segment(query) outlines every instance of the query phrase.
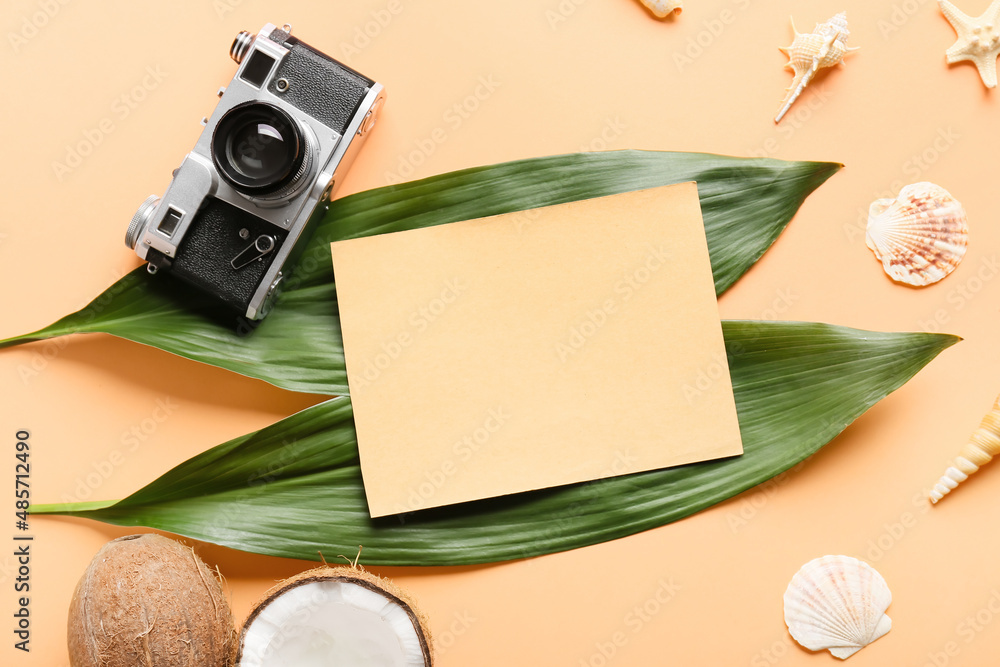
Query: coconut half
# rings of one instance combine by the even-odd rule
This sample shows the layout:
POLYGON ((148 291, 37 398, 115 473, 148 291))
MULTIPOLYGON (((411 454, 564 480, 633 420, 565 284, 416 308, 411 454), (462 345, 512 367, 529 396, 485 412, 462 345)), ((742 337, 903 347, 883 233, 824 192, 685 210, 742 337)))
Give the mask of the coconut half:
POLYGON ((355 567, 319 567, 283 581, 266 593, 252 609, 240 633, 235 660, 237 667, 322 667, 363 665, 371 667, 429 667, 432 663, 431 643, 426 622, 407 596, 389 581, 355 567))

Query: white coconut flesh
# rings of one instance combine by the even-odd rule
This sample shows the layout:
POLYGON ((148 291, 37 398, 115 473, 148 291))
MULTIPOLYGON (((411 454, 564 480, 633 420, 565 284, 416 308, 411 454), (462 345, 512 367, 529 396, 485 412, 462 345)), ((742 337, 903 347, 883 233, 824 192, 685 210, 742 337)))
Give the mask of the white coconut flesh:
POLYGON ((363 665, 370 667, 424 667, 425 661, 422 635, 415 626, 416 621, 400 600, 368 588, 354 581, 323 580, 307 582, 283 591, 260 607, 244 630, 239 667, 350 667, 363 665))

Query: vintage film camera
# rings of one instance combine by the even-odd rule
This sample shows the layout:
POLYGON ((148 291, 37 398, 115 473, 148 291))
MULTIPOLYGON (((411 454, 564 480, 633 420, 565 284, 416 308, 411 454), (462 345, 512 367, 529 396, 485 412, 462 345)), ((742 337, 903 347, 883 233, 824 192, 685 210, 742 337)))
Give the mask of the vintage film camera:
POLYGON ((255 36, 243 30, 235 39, 229 53, 240 66, 229 85, 219 90, 220 99, 192 151, 185 157, 162 199, 150 195, 133 217, 126 233, 126 244, 147 262, 150 274, 164 269, 218 298, 252 321, 265 317, 282 282, 309 235, 310 227, 326 212, 333 192, 372 128, 385 98, 384 87, 291 36, 291 27, 267 24, 255 36))

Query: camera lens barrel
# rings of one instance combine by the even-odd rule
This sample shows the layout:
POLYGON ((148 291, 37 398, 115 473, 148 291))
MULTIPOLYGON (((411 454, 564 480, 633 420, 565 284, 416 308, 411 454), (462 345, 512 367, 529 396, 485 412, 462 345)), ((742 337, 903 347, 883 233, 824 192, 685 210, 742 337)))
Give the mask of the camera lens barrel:
POLYGON ((223 178, 238 191, 249 196, 264 196, 280 192, 303 175, 307 150, 306 141, 299 127, 289 114, 276 106, 262 102, 249 102, 234 107, 225 113, 218 123, 212 138, 212 154, 213 162, 223 178))

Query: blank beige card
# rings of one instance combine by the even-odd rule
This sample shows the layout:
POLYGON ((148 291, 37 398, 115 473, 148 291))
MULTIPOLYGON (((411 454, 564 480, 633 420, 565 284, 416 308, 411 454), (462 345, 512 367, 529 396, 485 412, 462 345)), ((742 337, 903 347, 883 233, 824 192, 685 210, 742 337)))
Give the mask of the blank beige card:
POLYGON ((742 447, 696 184, 686 183, 487 218, 333 243, 332 252, 347 367, 368 506, 374 517, 741 454, 742 447))

